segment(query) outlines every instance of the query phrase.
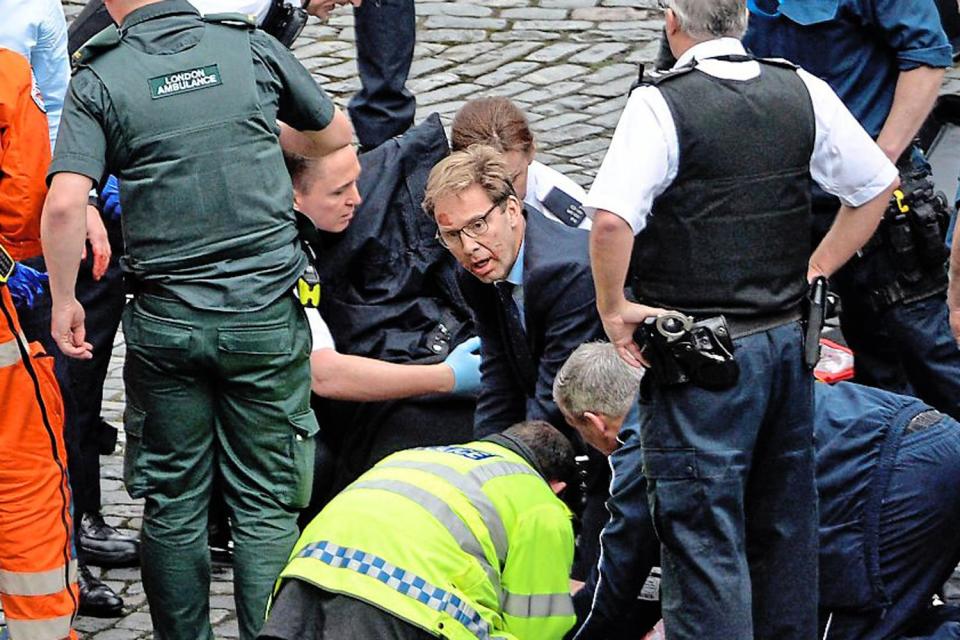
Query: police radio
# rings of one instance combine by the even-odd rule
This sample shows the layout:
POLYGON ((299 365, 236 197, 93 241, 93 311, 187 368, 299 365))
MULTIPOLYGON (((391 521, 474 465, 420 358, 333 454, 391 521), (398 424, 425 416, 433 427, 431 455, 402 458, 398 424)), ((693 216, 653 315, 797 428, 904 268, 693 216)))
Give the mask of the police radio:
POLYGON ((310 0, 304 0, 303 5, 299 7, 288 3, 284 0, 271 0, 270 7, 261 25, 262 29, 274 37, 289 49, 305 27, 308 17, 306 10, 310 0))

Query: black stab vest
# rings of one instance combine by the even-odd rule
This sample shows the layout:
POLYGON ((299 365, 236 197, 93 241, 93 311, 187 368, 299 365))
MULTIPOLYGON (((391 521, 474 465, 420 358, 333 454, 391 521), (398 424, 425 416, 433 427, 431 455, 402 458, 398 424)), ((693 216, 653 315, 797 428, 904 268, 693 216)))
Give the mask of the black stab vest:
POLYGON ((697 315, 723 314, 735 317, 755 317, 787 311, 798 305, 806 290, 805 278, 810 251, 810 163, 815 141, 815 118, 809 93, 794 67, 785 62, 760 60, 761 75, 746 81, 719 79, 693 68, 684 68, 647 82, 659 88, 673 116, 679 141, 679 164, 677 178, 654 202, 646 227, 636 236, 632 259, 632 290, 640 301, 697 315))

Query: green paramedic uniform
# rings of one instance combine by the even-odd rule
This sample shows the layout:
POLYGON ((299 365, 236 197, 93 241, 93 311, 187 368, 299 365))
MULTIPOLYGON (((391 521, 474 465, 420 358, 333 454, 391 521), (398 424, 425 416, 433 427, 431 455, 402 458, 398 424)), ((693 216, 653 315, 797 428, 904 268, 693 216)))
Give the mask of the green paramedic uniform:
POLYGON ((342 594, 368 602, 439 637, 455 639, 559 640, 576 622, 568 587, 574 544, 570 512, 528 462, 514 452, 497 444, 481 441, 464 445, 411 449, 388 456, 343 491, 304 530, 280 579, 301 579, 328 592, 342 594))
POLYGON ((241 639, 253 639, 262 625, 271 588, 297 536, 296 515, 309 499, 317 422, 309 406, 309 333, 302 309, 289 292, 307 264, 297 241, 291 186, 278 142, 277 118, 300 130, 323 130, 332 120, 334 107, 307 72, 283 46, 238 16, 202 18, 185 0, 167 0, 131 11, 119 31, 112 27, 92 39, 79 53, 63 113, 62 130, 49 174, 71 171, 99 182, 109 172, 120 178, 125 250, 122 264, 137 293, 124 312, 126 411, 125 483, 131 496, 145 498, 142 534, 143 580, 157 639, 211 639, 208 596, 210 571, 206 532, 208 502, 214 477, 219 478, 233 526, 235 594, 241 639))

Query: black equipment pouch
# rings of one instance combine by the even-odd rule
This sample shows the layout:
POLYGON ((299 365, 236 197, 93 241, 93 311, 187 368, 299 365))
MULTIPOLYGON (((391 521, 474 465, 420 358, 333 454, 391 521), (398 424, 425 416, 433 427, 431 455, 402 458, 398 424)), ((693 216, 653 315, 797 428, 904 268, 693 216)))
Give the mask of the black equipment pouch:
POLYGON ((655 318, 648 318, 636 331, 635 340, 646 347, 644 354, 651 363, 650 373, 661 386, 679 385, 688 382, 704 389, 717 391, 732 388, 738 382, 740 369, 733 355, 734 348, 731 335, 724 316, 715 316, 695 321, 690 317, 672 310, 655 318))
POLYGON ((823 276, 818 276, 810 285, 807 296, 804 302, 804 325, 805 329, 804 348, 804 362, 807 368, 812 371, 816 366, 820 357, 820 338, 827 315, 829 304, 828 299, 829 289, 827 279, 823 276))
POLYGON ((894 199, 885 213, 884 224, 890 258, 894 261, 898 273, 905 283, 916 283, 932 272, 940 272, 950 254, 945 242, 952 208, 943 192, 937 192, 931 178, 927 172, 915 172, 904 176, 900 189, 894 191, 894 199))

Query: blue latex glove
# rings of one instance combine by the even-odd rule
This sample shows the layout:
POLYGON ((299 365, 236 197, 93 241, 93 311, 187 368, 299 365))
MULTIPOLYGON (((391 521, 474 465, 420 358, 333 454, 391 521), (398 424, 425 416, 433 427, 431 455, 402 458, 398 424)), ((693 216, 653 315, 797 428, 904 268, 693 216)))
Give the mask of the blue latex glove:
POLYGON ((31 268, 20 263, 16 263, 7 284, 10 293, 16 307, 22 309, 32 309, 37 298, 43 296, 45 290, 44 286, 48 281, 48 275, 31 268))
POLYGON ((471 337, 453 349, 443 362, 453 370, 455 382, 452 393, 464 395, 475 395, 479 392, 481 381, 479 366, 481 359, 479 352, 480 351, 481 341, 479 337, 471 337))
POLYGON ((100 195, 103 205, 103 212, 107 215, 110 220, 115 221, 121 217, 121 209, 119 197, 119 183, 117 179, 114 175, 110 175, 101 190, 100 195))

